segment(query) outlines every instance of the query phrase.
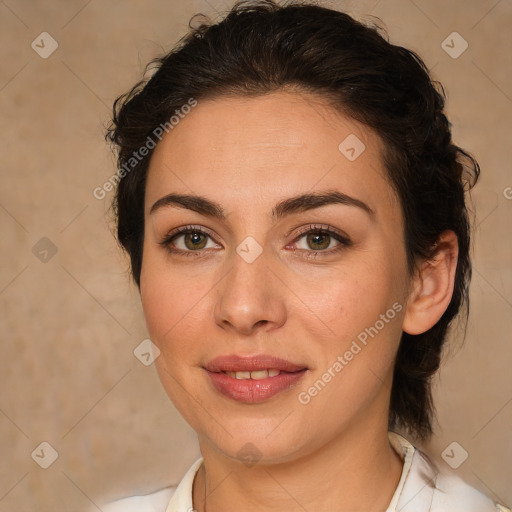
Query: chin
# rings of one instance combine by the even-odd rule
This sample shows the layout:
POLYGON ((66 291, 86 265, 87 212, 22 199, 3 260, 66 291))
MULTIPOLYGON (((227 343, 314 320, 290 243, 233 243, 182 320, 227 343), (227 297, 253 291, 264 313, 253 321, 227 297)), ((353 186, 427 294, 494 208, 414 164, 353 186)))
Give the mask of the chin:
POLYGON ((211 419, 196 418, 190 422, 199 437, 201 449, 211 447, 230 460, 240 462, 249 467, 257 463, 272 465, 287 463, 304 456, 316 449, 307 435, 312 430, 297 418, 291 423, 292 413, 288 419, 283 420, 286 416, 281 413, 279 419, 259 418, 232 418, 231 420, 224 415, 224 420, 221 426, 211 419))

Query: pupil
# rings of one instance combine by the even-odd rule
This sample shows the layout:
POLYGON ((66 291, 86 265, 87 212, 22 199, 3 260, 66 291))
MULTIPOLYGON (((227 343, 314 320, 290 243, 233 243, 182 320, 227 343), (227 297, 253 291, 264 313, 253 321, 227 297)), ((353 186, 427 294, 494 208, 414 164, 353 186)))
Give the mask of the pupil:
POLYGON ((201 240, 202 234, 197 232, 193 232, 195 233, 190 233, 186 235, 185 239, 185 243, 188 248, 197 249, 197 248, 201 248, 205 245, 205 241, 201 240))
POLYGON ((317 246, 316 249, 323 249, 329 246, 329 235, 324 234, 320 234, 316 233, 318 234, 313 234, 308 236, 308 242, 309 242, 313 245, 317 246))

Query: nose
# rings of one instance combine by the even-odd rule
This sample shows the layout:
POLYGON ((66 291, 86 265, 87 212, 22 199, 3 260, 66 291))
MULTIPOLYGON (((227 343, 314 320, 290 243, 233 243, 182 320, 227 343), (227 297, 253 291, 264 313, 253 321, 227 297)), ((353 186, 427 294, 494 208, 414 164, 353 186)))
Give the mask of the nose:
POLYGON ((216 323, 225 330, 230 330, 238 334, 249 336, 260 330, 269 331, 282 326, 286 321, 285 288, 270 267, 264 252, 250 264, 236 253, 232 255, 229 262, 230 268, 228 273, 217 288, 218 295, 216 300, 214 314, 216 323))

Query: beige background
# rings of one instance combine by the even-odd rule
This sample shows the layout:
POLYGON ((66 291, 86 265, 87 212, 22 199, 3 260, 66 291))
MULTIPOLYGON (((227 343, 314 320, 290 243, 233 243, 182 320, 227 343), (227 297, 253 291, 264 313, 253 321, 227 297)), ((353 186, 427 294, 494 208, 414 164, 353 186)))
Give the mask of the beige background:
MULTIPOLYGON (((137 292, 129 282, 126 263, 110 233, 105 214, 111 195, 103 202, 94 198, 91 192, 114 172, 114 161, 102 138, 113 100, 139 79, 145 62, 172 46, 185 31, 190 17, 195 11, 213 15, 231 5, 231 1, 93 0, 52 1, 6 0, 0 2, 0 63, 1 160, 0 217, 2 256, 0 272, 1 332, 0 385, 0 511, 81 511, 101 499, 148 491, 177 482, 198 454, 195 436, 173 408, 159 384, 154 368, 143 366, 132 352, 146 335, 137 292), (42 31, 50 33, 60 46, 48 59, 42 59, 30 46, 42 31), (58 452, 58 459, 47 469, 40 468, 30 454, 45 440, 58 452), (32 250, 42 237, 50 239, 58 252, 43 263, 32 250)), ((393 41, 417 50, 448 91, 448 108, 457 142, 475 153, 482 166, 482 180, 473 194, 476 206, 475 276, 472 286, 472 314, 465 343, 455 342, 436 383, 439 424, 427 451, 442 464, 441 451, 456 440, 470 455, 456 471, 503 503, 512 504, 512 395, 510 334, 512 306, 512 175, 511 171, 512 67, 512 4, 511 0, 457 1, 368 0, 357 2, 324 2, 361 17, 372 15, 382 19, 393 41), (470 44, 458 59, 451 58, 440 45, 455 30, 470 44)))

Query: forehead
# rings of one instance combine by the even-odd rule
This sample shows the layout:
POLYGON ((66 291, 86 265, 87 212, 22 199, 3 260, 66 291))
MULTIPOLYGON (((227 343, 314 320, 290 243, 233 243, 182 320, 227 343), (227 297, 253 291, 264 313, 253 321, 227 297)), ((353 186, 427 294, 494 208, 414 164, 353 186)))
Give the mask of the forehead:
POLYGON ((276 92, 267 95, 252 97, 223 97, 202 101, 161 139, 151 159, 146 189, 146 212, 159 197, 169 192, 192 193, 213 197, 219 202, 246 209, 248 204, 272 205, 277 197, 329 188, 334 188, 369 203, 389 203, 393 195, 383 163, 383 145, 380 138, 372 130, 335 110, 318 96, 307 93, 276 92))

